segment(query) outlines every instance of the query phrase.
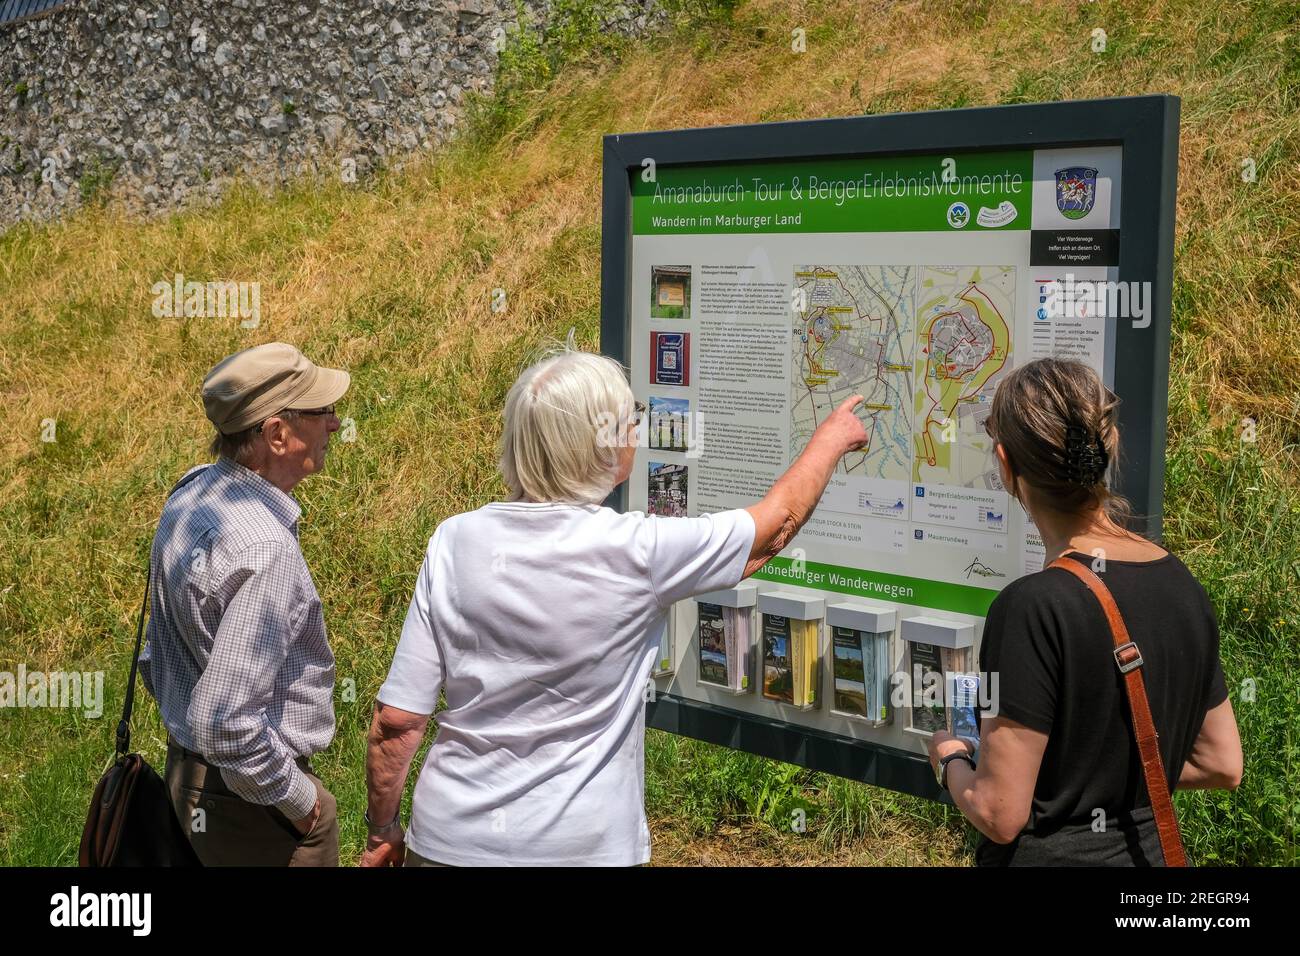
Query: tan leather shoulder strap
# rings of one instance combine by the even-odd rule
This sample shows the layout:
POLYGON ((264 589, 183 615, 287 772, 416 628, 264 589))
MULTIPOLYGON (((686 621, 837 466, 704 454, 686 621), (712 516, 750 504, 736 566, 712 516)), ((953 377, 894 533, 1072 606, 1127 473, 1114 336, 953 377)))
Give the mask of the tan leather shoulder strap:
POLYGON ((1123 675, 1137 743, 1166 865, 1173 867, 1186 867, 1186 859, 1178 825, 1158 747, 1158 740, 1141 671, 1143 660, 1136 644, 1132 642, 1113 596, 1101 579, 1090 569, 1078 562, 1062 556, 1048 566, 1066 570, 1078 577, 1092 592, 1103 608, 1112 633, 1115 661, 1123 675))

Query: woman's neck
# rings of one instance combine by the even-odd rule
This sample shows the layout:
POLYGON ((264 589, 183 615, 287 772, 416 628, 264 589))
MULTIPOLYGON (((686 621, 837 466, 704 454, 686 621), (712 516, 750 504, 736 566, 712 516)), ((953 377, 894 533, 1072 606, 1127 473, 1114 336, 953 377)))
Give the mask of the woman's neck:
POLYGON ((1089 554, 1108 555, 1117 559, 1154 557, 1162 550, 1145 539, 1115 524, 1100 507, 1082 514, 1064 512, 1032 503, 1028 508, 1044 544, 1045 554, 1044 566, 1065 554, 1074 551, 1089 554))

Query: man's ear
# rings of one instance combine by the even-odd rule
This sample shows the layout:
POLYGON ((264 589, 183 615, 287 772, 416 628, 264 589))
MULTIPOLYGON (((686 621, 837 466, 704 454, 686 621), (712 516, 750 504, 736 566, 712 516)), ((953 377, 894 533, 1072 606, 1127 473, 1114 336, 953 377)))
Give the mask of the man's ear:
POLYGON ((286 452, 288 440, 287 426, 284 420, 278 417, 273 417, 266 420, 263 426, 262 434, 269 452, 273 455, 281 455, 286 452))

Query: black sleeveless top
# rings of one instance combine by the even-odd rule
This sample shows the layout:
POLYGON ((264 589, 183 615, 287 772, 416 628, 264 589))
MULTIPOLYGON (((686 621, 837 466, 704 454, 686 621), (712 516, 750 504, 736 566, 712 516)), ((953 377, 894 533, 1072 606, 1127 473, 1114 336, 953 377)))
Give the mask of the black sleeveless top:
MULTIPOLYGON (((979 865, 1164 865, 1143 775, 1122 680, 1112 655, 1113 643, 1102 607, 1082 582, 1065 570, 1048 568, 1010 583, 990 605, 978 662, 993 694, 992 675, 997 674, 996 695, 980 717, 1003 716, 1048 735, 1027 826, 1013 843, 1002 846, 984 838, 975 852, 979 865)), ((1148 562, 1107 560, 1099 575, 1112 593, 1132 638, 1143 655, 1145 684, 1171 793, 1208 711, 1226 700, 1227 692, 1219 658, 1219 636, 1213 610, 1201 585, 1173 554, 1148 562)), ((1095 558, 1073 551, 1066 556, 1090 567, 1095 558)))

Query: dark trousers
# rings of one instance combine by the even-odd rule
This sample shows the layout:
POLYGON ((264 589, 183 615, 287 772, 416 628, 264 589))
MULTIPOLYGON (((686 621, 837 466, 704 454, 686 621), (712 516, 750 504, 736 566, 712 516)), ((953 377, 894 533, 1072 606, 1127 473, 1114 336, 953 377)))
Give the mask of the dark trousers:
POLYGON ((420 855, 414 851, 408 846, 405 854, 404 867, 448 867, 449 865, 428 859, 420 855))
POLYGON ((275 807, 252 803, 233 793, 225 784, 218 769, 198 755, 168 741, 165 780, 177 818, 204 866, 339 866, 339 833, 335 798, 312 771, 306 757, 297 762, 316 787, 322 809, 316 826, 304 837, 290 820, 275 807))

